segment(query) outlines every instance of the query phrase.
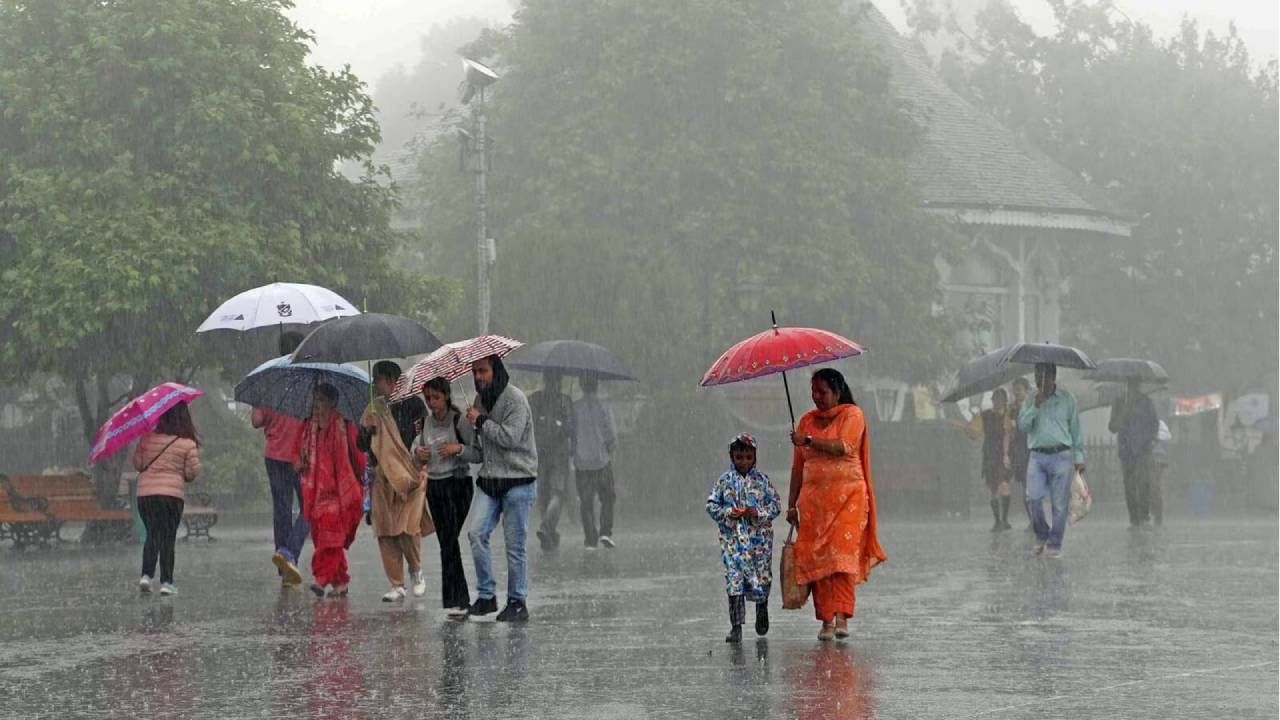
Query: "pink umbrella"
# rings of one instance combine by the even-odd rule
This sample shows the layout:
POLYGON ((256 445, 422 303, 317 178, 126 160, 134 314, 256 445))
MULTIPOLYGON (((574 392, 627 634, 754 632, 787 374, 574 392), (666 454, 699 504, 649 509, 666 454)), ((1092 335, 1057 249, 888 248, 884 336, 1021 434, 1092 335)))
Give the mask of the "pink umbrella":
POLYGON ((489 335, 447 344, 424 357, 403 373, 391 398, 391 402, 399 402, 417 393, 428 380, 439 377, 452 382, 470 373, 472 363, 481 358, 492 356, 506 356, 523 345, 518 341, 498 335, 489 335))
POLYGON ((156 386, 127 403, 99 428, 93 439, 89 460, 93 463, 117 452, 139 437, 154 429, 162 415, 171 408, 180 403, 188 403, 203 395, 203 391, 173 382, 167 382, 156 386))

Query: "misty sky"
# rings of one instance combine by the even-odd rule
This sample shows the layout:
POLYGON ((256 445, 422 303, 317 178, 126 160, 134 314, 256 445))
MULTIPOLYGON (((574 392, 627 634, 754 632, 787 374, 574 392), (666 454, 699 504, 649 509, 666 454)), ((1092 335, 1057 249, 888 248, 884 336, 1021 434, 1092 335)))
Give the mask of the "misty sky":
MULTIPOLYGON (((340 0, 298 0, 292 15, 302 25, 317 34, 316 62, 329 68, 350 64, 357 75, 372 85, 381 74, 398 65, 413 66, 418 55, 418 40, 434 24, 458 17, 474 16, 500 23, 509 22, 516 0, 340 0)), ((1116 5, 1132 17, 1149 23, 1163 36, 1177 31, 1182 15, 1188 14, 1206 28, 1221 32, 1233 19, 1253 55, 1259 59, 1276 57, 1280 34, 1280 5, 1274 0, 1116 0, 1116 5)), ((1026 19, 1037 25, 1051 14, 1043 0, 1012 0, 1026 19)), ((901 29, 903 14, 898 0, 875 0, 876 5, 901 29)), ((957 7, 981 6, 986 0, 952 0, 957 7)))

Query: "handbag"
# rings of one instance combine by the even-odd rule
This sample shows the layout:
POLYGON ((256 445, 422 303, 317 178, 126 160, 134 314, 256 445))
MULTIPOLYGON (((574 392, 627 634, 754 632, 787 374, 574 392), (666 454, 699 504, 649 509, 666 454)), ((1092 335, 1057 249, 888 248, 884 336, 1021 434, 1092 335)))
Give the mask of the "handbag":
POLYGON ((792 525, 783 546, 780 569, 782 585, 782 605, 784 609, 802 609, 807 602, 810 592, 809 584, 799 584, 796 580, 796 572, 793 541, 796 526, 792 525))

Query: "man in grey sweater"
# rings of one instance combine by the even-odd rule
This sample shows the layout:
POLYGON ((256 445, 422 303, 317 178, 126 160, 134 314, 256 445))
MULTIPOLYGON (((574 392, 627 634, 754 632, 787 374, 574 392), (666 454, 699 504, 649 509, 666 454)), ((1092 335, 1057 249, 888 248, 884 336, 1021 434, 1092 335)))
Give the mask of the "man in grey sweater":
POLYGON ((497 611, 496 586, 493 574, 489 538, 501 519, 503 527, 508 569, 508 603, 496 620, 503 622, 527 622, 528 570, 526 543, 531 509, 536 499, 536 477, 538 462, 530 405, 523 391, 510 384, 506 368, 498 357, 492 356, 475 361, 472 372, 478 397, 467 413, 467 421, 475 427, 475 442, 481 461, 474 517, 469 535, 477 578, 477 598, 470 610, 471 616, 483 616, 497 611))

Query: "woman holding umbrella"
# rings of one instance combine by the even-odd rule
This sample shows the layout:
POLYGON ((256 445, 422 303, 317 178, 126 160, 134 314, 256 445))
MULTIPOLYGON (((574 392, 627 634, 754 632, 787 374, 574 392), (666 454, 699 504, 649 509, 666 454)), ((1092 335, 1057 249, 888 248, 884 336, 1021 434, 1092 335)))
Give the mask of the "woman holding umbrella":
POLYGON ((356 447, 356 427, 337 411, 339 393, 333 385, 322 383, 317 385, 313 394, 313 413, 305 428, 297 469, 302 479, 303 511, 311 530, 313 545, 312 568, 314 579, 311 589, 318 597, 323 596, 327 586, 331 596, 339 597, 347 595, 349 580, 345 551, 353 542, 363 511, 362 487, 357 477, 364 472, 365 460, 356 447))
POLYGON ((854 615, 856 585, 866 581, 871 568, 887 559, 877 537, 877 516, 865 417, 853 399, 850 388, 840 372, 827 368, 817 371, 811 379, 811 395, 815 408, 804 415, 790 437, 794 448, 787 518, 797 529, 794 550, 797 582, 811 586, 817 618, 823 623, 818 638, 824 641, 848 636, 847 620, 854 615))
POLYGON ((170 596, 178 593, 174 583, 175 547, 177 531, 183 514, 185 485, 196 480, 200 473, 199 443, 188 407, 185 403, 178 403, 165 411, 154 429, 142 437, 134 451, 133 466, 138 472, 138 510, 146 529, 140 590, 145 593, 151 592, 158 560, 160 567, 160 595, 170 596))

